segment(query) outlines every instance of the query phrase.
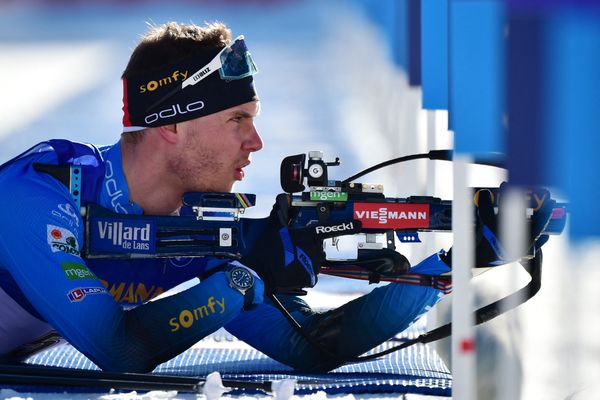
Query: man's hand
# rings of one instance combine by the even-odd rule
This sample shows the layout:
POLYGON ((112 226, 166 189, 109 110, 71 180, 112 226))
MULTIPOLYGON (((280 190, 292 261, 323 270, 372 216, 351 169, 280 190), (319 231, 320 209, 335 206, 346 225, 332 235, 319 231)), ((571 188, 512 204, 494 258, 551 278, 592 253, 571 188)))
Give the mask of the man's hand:
MULTIPOLYGON (((498 214, 494 212, 492 193, 488 190, 479 190, 478 195, 478 201, 476 209, 475 253, 475 267, 486 267, 504 264, 516 261, 516 259, 508 259, 500 239, 499 221, 503 218, 502 214, 506 212, 506 207, 503 203, 506 191, 507 184, 503 183, 500 188, 500 199, 498 203, 498 214)), ((527 249, 531 255, 548 240, 548 235, 541 235, 550 220, 555 203, 548 191, 537 189, 535 193, 538 204, 528 224, 527 249)), ((452 266, 452 248, 442 258, 447 265, 452 266)), ((525 217, 525 209, 522 213, 525 217)), ((520 257, 524 257, 528 254, 524 254, 520 257)))
POLYGON ((323 240, 327 238, 358 233, 361 227, 360 222, 351 220, 332 224, 316 224, 308 227, 296 228, 288 227, 293 218, 289 195, 279 194, 277 198, 266 227, 247 254, 242 258, 241 262, 256 271, 266 284, 266 291, 272 293, 276 292, 291 291, 314 286, 321 266, 326 257, 323 248, 323 240))

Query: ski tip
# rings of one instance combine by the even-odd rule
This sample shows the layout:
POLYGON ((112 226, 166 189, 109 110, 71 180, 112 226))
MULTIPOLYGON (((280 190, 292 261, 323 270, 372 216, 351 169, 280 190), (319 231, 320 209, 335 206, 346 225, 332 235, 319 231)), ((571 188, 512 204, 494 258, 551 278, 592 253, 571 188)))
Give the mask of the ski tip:
POLYGON ((272 392, 275 399, 280 400, 289 400, 293 397, 295 389, 296 383, 296 379, 282 379, 284 380, 273 381, 271 384, 272 392))
POLYGON ((217 400, 221 398, 223 394, 231 390, 224 386, 219 372, 211 372, 206 378, 202 391, 205 396, 207 400, 217 400))

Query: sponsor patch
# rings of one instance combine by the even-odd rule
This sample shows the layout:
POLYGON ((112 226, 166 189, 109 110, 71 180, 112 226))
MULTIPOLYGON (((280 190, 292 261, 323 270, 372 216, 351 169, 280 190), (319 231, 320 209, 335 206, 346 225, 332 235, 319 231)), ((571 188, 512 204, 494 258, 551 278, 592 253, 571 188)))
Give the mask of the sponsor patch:
POLYGON ((106 294, 108 293, 104 287, 82 287, 71 290, 66 294, 71 302, 77 302, 82 301, 85 297, 89 295, 102 294, 106 294))
POLYGON ((391 203, 354 203, 354 218, 361 221, 363 228, 403 229, 428 228, 430 225, 430 210, 428 204, 413 204, 391 203))
POLYGON ((318 191, 313 191, 315 192, 310 192, 310 201, 323 201, 340 202, 344 202, 348 200, 348 192, 318 191))
POLYGON ((160 119, 165 119, 173 117, 179 115, 200 110, 205 107, 205 103, 200 100, 184 105, 178 103, 172 105, 168 108, 162 110, 148 115, 144 119, 147 124, 151 124, 155 122, 160 119))
POLYGON ((348 231, 353 231, 355 230, 354 225, 351 221, 347 223, 343 223, 339 225, 331 226, 317 226, 314 231, 318 234, 337 233, 342 233, 348 231))
POLYGON ((110 283, 101 279, 101 281, 107 289, 110 295, 114 298, 117 303, 140 304, 149 300, 161 294, 165 291, 162 287, 151 285, 146 286, 143 282, 120 282, 110 283))
POLYGON ((205 304, 192 309, 183 309, 175 316, 169 319, 168 323, 171 328, 171 332, 175 332, 182 328, 186 329, 191 327, 195 322, 215 314, 223 314, 225 311, 225 299, 223 296, 220 301, 213 296, 210 296, 205 304))
POLYGON ((156 241, 156 233, 155 222, 151 220, 137 219, 97 218, 92 220, 90 225, 91 237, 90 248, 94 251, 121 253, 136 253, 151 254, 155 253, 156 241))
POLYGON ((80 217, 71 204, 66 203, 64 204, 59 204, 56 209, 51 211, 51 214, 55 217, 59 218, 67 223, 72 227, 74 226, 78 228, 80 223, 79 224, 80 217))
POLYGON ((80 255, 78 242, 75 236, 72 232, 67 229, 53 225, 47 224, 47 241, 51 248, 52 252, 62 252, 76 256, 80 255))
POLYGON ((139 93, 145 93, 152 92, 162 87, 187 79, 188 75, 188 70, 183 71, 175 70, 170 75, 157 79, 148 81, 148 82, 139 86, 139 93))
POLYGON ((91 272, 87 266, 81 263, 73 262, 61 262, 61 267, 69 280, 94 279, 98 278, 91 272))

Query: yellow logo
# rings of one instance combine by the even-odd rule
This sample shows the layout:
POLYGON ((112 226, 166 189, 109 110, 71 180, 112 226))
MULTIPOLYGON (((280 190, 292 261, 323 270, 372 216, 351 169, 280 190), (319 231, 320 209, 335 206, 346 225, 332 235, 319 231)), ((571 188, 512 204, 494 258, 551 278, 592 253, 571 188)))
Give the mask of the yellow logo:
POLYGON ((164 292, 164 288, 154 285, 147 287, 142 283, 135 283, 137 282, 129 283, 123 282, 110 284, 104 280, 100 280, 104 285, 116 302, 134 304, 145 302, 159 295, 164 292))
POLYGON ((168 322, 171 327, 172 327, 171 332, 176 332, 182 327, 186 329, 191 327, 195 322, 217 312, 221 314, 225 312, 225 298, 222 297, 221 301, 217 300, 212 296, 207 299, 207 304, 190 310, 188 309, 184 309, 175 317, 170 318, 168 322))
POLYGON ((154 91, 160 87, 168 85, 174 82, 182 81, 186 79, 188 75, 188 70, 180 72, 179 70, 175 70, 171 75, 165 77, 158 80, 152 80, 139 86, 140 93, 150 92, 154 91))
MULTIPOLYGON (((532 205, 529 206, 533 208, 534 212, 539 210, 545 201, 546 201, 547 193, 543 192, 541 194, 532 190, 530 190, 525 192, 525 201, 532 205)), ((501 192, 499 192, 495 195, 491 191, 491 198, 492 204, 497 205, 500 200, 501 192)), ((474 196, 474 202, 477 207, 479 206, 479 201, 480 191, 488 189, 481 189, 476 192, 474 196)))

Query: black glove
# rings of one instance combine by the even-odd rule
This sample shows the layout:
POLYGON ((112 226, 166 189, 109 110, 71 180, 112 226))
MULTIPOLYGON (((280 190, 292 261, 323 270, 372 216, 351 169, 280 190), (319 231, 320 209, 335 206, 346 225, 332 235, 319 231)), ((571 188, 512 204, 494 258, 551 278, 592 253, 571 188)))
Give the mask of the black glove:
POLYGON ((294 218, 294 210, 290 205, 290 196, 286 194, 279 194, 266 225, 254 244, 242 258, 241 262, 254 270, 264 280, 266 287, 266 293, 287 292, 315 286, 320 268, 326 257, 323 247, 323 240, 332 237, 360 233, 361 223, 353 220, 324 224, 317 224, 299 228, 288 227, 294 218))
MULTIPOLYGON (((495 214, 492 198, 492 193, 488 190, 483 189, 478 192, 478 204, 476 208, 475 253, 475 267, 488 267, 518 261, 513 259, 508 259, 499 238, 499 222, 505 209, 502 200, 508 184, 504 183, 500 186, 500 199, 498 203, 498 215, 495 214)), ((556 203, 551 197, 549 192, 544 189, 536 189, 534 192, 538 201, 537 206, 528 224, 527 247, 529 254, 534 254, 548 239, 548 235, 541 235, 551 218, 553 209, 556 203)), ((452 267, 452 248, 441 258, 448 266, 452 267)), ((525 253, 520 257, 526 257, 525 253)), ((525 209, 522 214, 525 215, 525 209)))

